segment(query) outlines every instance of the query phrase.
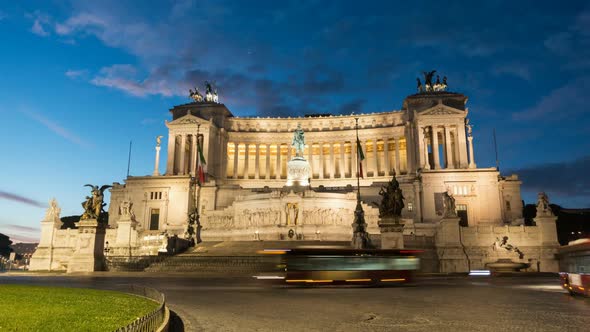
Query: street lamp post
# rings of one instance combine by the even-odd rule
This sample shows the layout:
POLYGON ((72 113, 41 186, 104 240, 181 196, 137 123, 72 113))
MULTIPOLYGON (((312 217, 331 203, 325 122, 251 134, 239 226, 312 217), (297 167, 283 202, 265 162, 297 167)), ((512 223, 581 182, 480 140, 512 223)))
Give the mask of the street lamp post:
POLYGON ((365 221, 364 215, 364 211, 362 207, 360 192, 360 162, 361 162, 359 154, 361 149, 360 142, 358 134, 358 118, 355 118, 356 124, 355 124, 357 143, 357 201, 356 208, 354 214, 354 220, 352 224, 353 232, 352 244, 353 248, 358 249, 365 249, 370 247, 370 241, 366 228, 367 225, 365 221))

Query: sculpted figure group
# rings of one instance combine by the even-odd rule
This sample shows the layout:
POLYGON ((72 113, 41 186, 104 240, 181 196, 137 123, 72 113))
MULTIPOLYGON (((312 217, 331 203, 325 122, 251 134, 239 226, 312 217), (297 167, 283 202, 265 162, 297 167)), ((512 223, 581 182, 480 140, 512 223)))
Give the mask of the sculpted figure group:
POLYGON ((399 218, 404 207, 404 197, 401 189, 394 173, 392 180, 388 183, 387 187, 382 187, 379 193, 382 197, 381 203, 379 207, 379 216, 382 218, 386 217, 390 217, 399 218))
POLYGON ((305 144, 304 132, 302 129, 300 124, 299 123, 297 128, 294 132, 294 134, 292 142, 292 146, 294 146, 296 151, 296 157, 303 157, 304 150, 305 144))
POLYGON ((446 91, 447 87, 447 78, 445 75, 441 83, 439 74, 436 77, 436 82, 433 84, 432 79, 437 70, 433 70, 429 72, 423 72, 424 80, 424 86, 418 77, 417 79, 417 87, 418 93, 431 92, 435 92, 446 91))
POLYGON ((219 99, 217 91, 217 89, 213 89, 212 84, 207 81, 205 81, 205 96, 202 95, 197 87, 195 87, 195 90, 189 89, 189 96, 194 102, 203 103, 201 102, 214 103, 219 103, 219 99))
POLYGON ((100 221, 104 212, 103 208, 107 205, 104 202, 104 191, 112 186, 108 185, 104 185, 100 187, 88 184, 84 185, 90 187, 91 187, 91 196, 86 196, 86 200, 82 204, 84 211, 83 215, 81 216, 81 220, 90 219, 96 219, 100 221))

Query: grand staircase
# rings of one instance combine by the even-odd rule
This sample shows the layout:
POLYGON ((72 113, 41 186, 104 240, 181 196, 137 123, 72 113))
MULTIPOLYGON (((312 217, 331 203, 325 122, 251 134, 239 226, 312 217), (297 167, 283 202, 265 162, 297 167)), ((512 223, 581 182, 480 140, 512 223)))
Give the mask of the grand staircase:
POLYGON ((350 241, 226 241, 221 242, 203 242, 183 253, 154 261, 144 270, 150 272, 203 272, 235 274, 240 273, 269 272, 279 268, 280 260, 280 255, 267 255, 260 253, 266 249, 287 249, 301 247, 346 247, 350 246, 350 241))

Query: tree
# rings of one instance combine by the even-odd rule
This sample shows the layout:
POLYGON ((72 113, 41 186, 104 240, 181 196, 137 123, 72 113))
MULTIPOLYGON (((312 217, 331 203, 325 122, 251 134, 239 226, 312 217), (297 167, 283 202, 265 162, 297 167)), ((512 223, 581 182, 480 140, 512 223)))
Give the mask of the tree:
POLYGON ((77 221, 78 223, 81 217, 80 215, 75 215, 73 216, 67 216, 60 218, 63 224, 62 223, 61 229, 66 229, 70 228, 75 229, 77 228, 75 224, 77 221))
POLYGON ((0 233, 0 256, 3 256, 8 258, 10 254, 13 250, 10 246, 12 243, 8 236, 4 235, 5 234, 0 233))

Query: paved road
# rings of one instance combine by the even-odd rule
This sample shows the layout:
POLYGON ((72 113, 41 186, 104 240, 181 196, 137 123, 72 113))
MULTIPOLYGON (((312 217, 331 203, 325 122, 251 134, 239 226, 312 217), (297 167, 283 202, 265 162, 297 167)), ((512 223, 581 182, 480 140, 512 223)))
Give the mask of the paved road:
POLYGON ((432 278, 421 280, 413 287, 372 288, 319 288, 267 287, 248 277, 223 278, 211 276, 161 275, 139 274, 99 274, 92 276, 20 276, 0 275, 0 284, 11 283, 23 283, 111 289, 122 289, 129 284, 140 284, 156 288, 166 293, 170 308, 181 316, 185 331, 455 331, 587 331, 590 324, 590 299, 568 296, 559 288, 557 278, 535 277, 492 278, 488 277, 432 278))

